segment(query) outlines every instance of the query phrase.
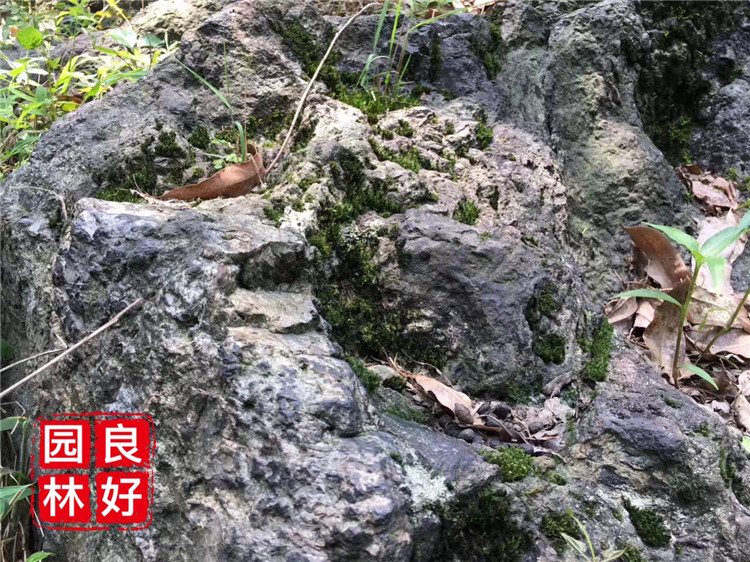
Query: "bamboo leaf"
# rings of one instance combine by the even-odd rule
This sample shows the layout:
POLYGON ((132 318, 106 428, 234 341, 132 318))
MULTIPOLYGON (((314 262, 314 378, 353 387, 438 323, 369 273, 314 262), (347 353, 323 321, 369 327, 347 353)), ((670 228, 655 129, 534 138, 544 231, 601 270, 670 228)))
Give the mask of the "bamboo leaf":
POLYGON ((671 296, 661 291, 654 289, 637 289, 617 294, 612 298, 621 298, 638 297, 655 299, 668 302, 682 309, 681 303, 671 296))
POLYGON ((706 264, 710 271, 715 292, 719 293, 724 281, 724 275, 726 267, 726 260, 720 256, 711 256, 706 259, 706 264))
POLYGON ((685 369, 695 374, 708 382, 718 390, 719 388, 712 376, 707 372, 701 368, 691 364, 685 364, 680 366, 681 369, 685 369))
POLYGON ((725 250, 740 238, 747 228, 739 226, 724 229, 711 236, 701 247, 700 251, 704 256, 709 257, 719 256, 725 250))
POLYGON ((646 223, 650 227, 658 230, 662 232, 675 242, 685 247, 696 257, 700 254, 700 246, 698 241, 694 238, 678 229, 671 227, 646 223))

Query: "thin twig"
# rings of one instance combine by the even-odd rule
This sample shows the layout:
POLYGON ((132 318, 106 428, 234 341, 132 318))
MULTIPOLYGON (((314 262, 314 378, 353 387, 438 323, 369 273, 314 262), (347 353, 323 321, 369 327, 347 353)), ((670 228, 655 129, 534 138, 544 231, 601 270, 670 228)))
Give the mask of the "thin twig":
POLYGON ((351 17, 341 28, 332 39, 326 52, 319 64, 314 74, 308 83, 306 88, 299 102, 293 119, 283 143, 274 159, 266 169, 266 176, 269 176, 274 167, 277 165, 290 141, 296 125, 312 86, 317 78, 325 63, 332 51, 335 44, 340 36, 355 19, 363 13, 372 7, 380 5, 380 2, 374 2, 367 5, 351 17))
POLYGON ((7 389, 0 392, 0 398, 5 396, 28 381, 62 361, 67 356, 86 343, 115 324, 132 309, 142 304, 143 299, 139 298, 124 309, 115 316, 108 322, 75 344, 66 349, 66 350, 36 370, 7 389))
POLYGON ((22 359, 11 364, 7 366, 0 368, 0 373, 1 373, 14 367, 37 358, 46 355, 54 353, 58 353, 63 351, 66 349, 64 348, 60 349, 57 349, 45 351, 26 358, 22 359))

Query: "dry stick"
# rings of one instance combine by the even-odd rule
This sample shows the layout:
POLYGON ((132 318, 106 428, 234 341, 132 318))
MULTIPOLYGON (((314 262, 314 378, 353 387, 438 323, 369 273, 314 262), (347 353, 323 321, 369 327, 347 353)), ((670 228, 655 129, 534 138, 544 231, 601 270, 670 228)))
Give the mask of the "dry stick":
POLYGON ((140 305, 144 300, 139 298, 120 312, 108 322, 75 344, 71 346, 62 353, 51 360, 38 369, 16 383, 4 391, 0 392, 0 398, 5 396, 23 384, 60 362, 67 356, 87 342, 117 323, 120 319, 132 309, 140 305))
POLYGON ((742 299, 729 320, 725 325, 714 337, 704 349, 702 353, 704 354, 708 354, 711 348, 721 336, 729 332, 731 328, 750 295, 750 286, 746 291, 742 299))
POLYGON ((308 83, 297 107, 296 112, 285 139, 275 158, 266 169, 266 176, 269 176, 271 172, 281 158, 291 139, 296 124, 312 86, 317 78, 339 37, 355 19, 371 7, 380 5, 380 2, 374 2, 367 5, 350 18, 340 29, 333 38, 325 54, 319 64, 314 74, 308 83))
POLYGON ((62 352, 66 348, 60 348, 62 349, 57 349, 45 351, 26 358, 22 359, 0 369, 0 373, 10 369, 24 363, 45 355, 62 352))

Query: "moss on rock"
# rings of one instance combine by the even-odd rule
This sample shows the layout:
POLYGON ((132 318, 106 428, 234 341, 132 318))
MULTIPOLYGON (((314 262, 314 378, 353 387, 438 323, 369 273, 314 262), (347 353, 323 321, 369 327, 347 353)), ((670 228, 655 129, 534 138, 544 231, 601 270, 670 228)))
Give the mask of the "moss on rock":
POLYGON ((625 507, 629 514, 631 522, 635 528, 642 541, 646 544, 653 547, 658 547, 667 546, 671 540, 671 536, 668 530, 665 526, 663 517, 653 510, 645 508, 639 508, 635 506, 626 498, 624 502, 625 507))
POLYGON ((489 463, 494 464, 500 467, 501 478, 503 482, 512 482, 520 480, 524 478, 533 472, 534 466, 532 457, 519 448, 510 446, 511 447, 505 447, 499 451, 482 451, 481 456, 489 463))
POLYGON ((438 550, 433 557, 434 560, 454 560, 459 559, 465 562, 481 562, 489 560, 496 562, 518 562, 532 545, 532 534, 522 529, 512 519, 510 515, 511 498, 505 492, 488 488, 473 497, 465 499, 450 506, 435 506, 435 512, 441 519, 443 530, 438 550))
POLYGON ((562 535, 564 533, 574 538, 580 539, 583 538, 582 534, 576 522, 572 516, 565 512, 552 512, 543 516, 540 527, 543 534, 551 540, 553 546, 558 553, 562 553, 565 549, 567 544, 562 535))

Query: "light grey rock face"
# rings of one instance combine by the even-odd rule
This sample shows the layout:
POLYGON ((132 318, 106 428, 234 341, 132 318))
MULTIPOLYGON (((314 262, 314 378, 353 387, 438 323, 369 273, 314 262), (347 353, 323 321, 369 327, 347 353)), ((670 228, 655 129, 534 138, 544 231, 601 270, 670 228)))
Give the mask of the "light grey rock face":
MULTIPOLYGON (((618 341, 607 381, 592 388, 577 379, 590 354, 584 350, 627 251, 617 223, 648 219, 672 225, 682 212, 674 174, 643 131, 634 94, 640 56, 651 51, 642 17, 630 2, 610 1, 596 4, 509 2, 498 25, 504 39, 488 53, 477 48, 500 37, 487 21, 463 16, 423 28, 412 37, 413 80, 433 88, 417 106, 393 112, 371 125, 360 111, 328 97, 317 85, 301 120, 309 139, 287 157, 263 194, 199 203, 119 204, 90 198, 136 168, 145 140, 168 133, 186 154, 198 124, 214 135, 233 122, 229 110, 174 61, 166 61, 139 83, 122 87, 60 121, 44 136, 30 164, 0 183, 3 335, 22 357, 80 339, 139 296, 144 306, 15 397, 34 413, 101 410, 149 412, 156 421, 158 442, 154 523, 137 533, 47 533, 44 546, 68 561, 255 560, 328 561, 482 560, 511 554, 513 540, 526 560, 571 560, 571 553, 556 554, 543 518, 572 507, 598 545, 632 544, 647 560, 748 560, 750 481, 750 467, 735 435, 714 415, 666 385, 636 352, 618 341), (543 384, 569 373, 576 381, 565 398, 578 411, 557 451, 565 463, 539 457, 539 475, 551 469, 561 478, 534 475, 508 486, 498 482, 499 471, 476 453, 491 441, 438 416, 426 427, 392 415, 418 418, 427 412, 404 393, 385 387, 368 396, 343 354, 383 357, 385 352, 412 366, 435 356, 446 376, 475 398, 541 400, 543 384), (671 546, 652 548, 634 528, 622 498, 663 517, 671 546), (484 488, 509 494, 503 509, 477 517, 477 493, 484 488), (438 36, 443 57, 434 56, 438 36)), ((231 100, 263 125, 289 113, 304 87, 305 60, 282 31, 292 29, 320 42, 340 20, 322 18, 305 2, 243 0, 226 7, 185 33, 180 57, 213 84, 223 84, 226 44, 231 100)), ((340 44, 342 70, 358 70, 369 52, 376 15, 357 22, 340 44)), ((166 188, 171 164, 185 157, 160 156, 154 160, 155 190, 166 188)), ((374 374, 384 385, 394 377, 393 369, 378 366, 374 374)), ((278 135, 260 126, 255 140, 278 141, 278 135)))

